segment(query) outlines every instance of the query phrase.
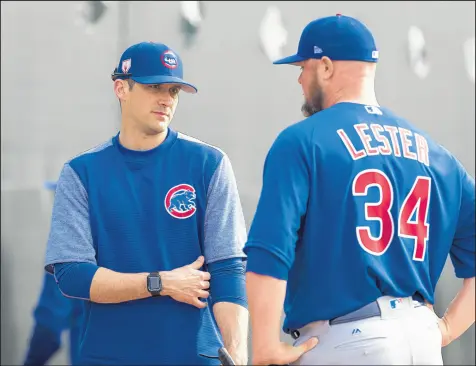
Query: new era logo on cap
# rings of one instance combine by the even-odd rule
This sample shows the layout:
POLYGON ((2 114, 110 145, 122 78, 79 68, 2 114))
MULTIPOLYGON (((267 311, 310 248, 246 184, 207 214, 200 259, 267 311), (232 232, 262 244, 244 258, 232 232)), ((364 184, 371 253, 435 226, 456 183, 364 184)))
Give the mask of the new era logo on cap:
POLYGON ((314 54, 319 54, 323 52, 322 49, 317 46, 314 46, 314 54))

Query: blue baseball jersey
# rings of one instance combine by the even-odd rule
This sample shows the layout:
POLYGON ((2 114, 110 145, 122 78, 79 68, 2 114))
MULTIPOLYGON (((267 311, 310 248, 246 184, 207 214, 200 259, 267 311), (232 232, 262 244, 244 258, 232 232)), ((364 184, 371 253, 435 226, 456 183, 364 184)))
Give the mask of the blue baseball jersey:
POLYGON ((265 160, 261 194, 245 247, 248 258, 247 271, 287 280, 284 332, 297 329, 312 321, 327 320, 349 313, 385 295, 403 297, 419 294, 433 304, 436 285, 449 254, 458 278, 475 277, 475 182, 458 160, 425 133, 385 108, 347 102, 337 104, 283 130, 275 140, 265 160))
MULTIPOLYGON (((245 258, 243 247, 246 240, 246 229, 236 183, 230 160, 223 151, 170 129, 165 141, 156 148, 146 151, 132 151, 121 145, 118 134, 107 142, 74 158, 64 165, 57 186, 46 258, 46 268, 50 271, 54 263, 87 262, 119 272, 136 273, 171 270, 191 263, 203 254, 207 265, 230 258, 245 258)), ((210 305, 202 309, 165 297, 152 297, 144 299, 114 304, 101 304, 87 301, 80 350, 81 364, 172 364, 176 363, 197 364, 217 364, 218 360, 207 358, 216 355, 223 342, 210 305)), ((210 303, 214 294, 211 288, 211 297, 206 300, 210 303)))

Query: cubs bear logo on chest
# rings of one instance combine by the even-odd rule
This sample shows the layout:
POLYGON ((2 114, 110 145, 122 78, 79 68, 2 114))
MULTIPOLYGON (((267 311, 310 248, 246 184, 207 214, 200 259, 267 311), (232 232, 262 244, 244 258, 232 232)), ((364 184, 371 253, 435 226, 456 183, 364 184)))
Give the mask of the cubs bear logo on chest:
POLYGON ((168 191, 165 197, 164 203, 166 211, 173 217, 179 219, 185 219, 190 217, 194 215, 196 211, 196 194, 195 189, 191 185, 185 184, 181 184, 173 187, 168 191))

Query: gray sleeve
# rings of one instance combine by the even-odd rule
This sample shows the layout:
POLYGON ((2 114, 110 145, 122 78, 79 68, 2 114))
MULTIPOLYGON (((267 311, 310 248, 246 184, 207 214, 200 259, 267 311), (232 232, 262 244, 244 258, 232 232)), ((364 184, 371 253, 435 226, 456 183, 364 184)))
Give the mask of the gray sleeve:
POLYGON ((212 177, 209 186, 207 194, 207 203, 204 226, 204 245, 205 259, 207 263, 215 262, 220 260, 238 257, 246 257, 243 251, 243 248, 247 238, 245 222, 234 173, 229 159, 225 154, 212 177))
POLYGON ((81 181, 76 173, 69 164, 65 164, 60 175, 57 185, 52 213, 51 224, 46 253, 45 268, 48 272, 53 273, 53 264, 64 262, 85 262, 96 264, 95 251, 93 243, 89 218, 88 195, 81 181))

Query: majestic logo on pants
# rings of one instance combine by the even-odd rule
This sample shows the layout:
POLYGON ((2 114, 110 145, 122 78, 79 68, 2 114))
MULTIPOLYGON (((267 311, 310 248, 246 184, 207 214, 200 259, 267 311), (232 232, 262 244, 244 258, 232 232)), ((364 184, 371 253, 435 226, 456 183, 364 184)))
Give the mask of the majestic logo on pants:
POLYGON ((191 186, 187 184, 180 184, 170 189, 167 193, 164 201, 165 207, 168 213, 175 218, 181 219, 185 219, 191 217, 196 211, 196 205, 195 200, 196 198, 195 189, 191 186))

